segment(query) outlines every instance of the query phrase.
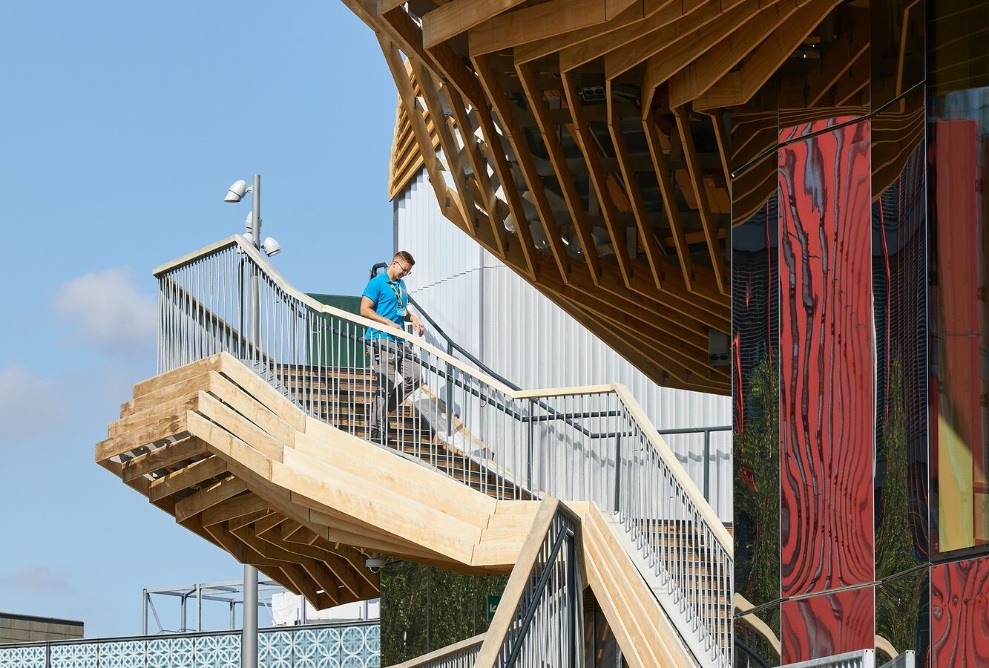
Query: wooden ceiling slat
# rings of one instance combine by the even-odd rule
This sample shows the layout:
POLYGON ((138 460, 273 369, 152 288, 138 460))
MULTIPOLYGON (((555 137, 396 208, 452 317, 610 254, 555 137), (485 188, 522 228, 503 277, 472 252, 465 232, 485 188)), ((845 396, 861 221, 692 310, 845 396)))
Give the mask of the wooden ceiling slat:
POLYGON ((539 40, 561 35, 584 28, 601 24, 608 20, 608 2, 604 0, 551 0, 502 14, 468 31, 470 57, 475 57, 515 47, 539 40))
POLYGON ((460 152, 449 126, 449 121, 443 112, 443 106, 438 88, 427 69, 414 61, 410 61, 425 101, 427 114, 433 118, 438 139, 448 166, 447 171, 455 185, 461 210, 461 215, 469 235, 475 236, 476 207, 470 190, 467 186, 465 171, 459 162, 460 152))
MULTIPOLYGON (((615 149, 625 186, 636 222, 638 239, 641 244, 657 289, 663 289, 663 283, 660 265, 660 257, 662 253, 645 210, 645 205, 621 126, 621 120, 615 112, 609 94, 609 116, 608 127, 615 149)), ((610 87, 610 81, 606 84, 610 87)))
POLYGON ((642 0, 641 5, 633 5, 605 23, 569 32, 565 34, 518 46, 514 50, 514 56, 517 64, 522 64, 543 58, 586 41, 597 38, 648 18, 662 9, 680 0, 642 0))
POLYGON ((379 34, 379 41, 403 102, 409 112, 412 126, 417 138, 427 171, 443 215, 449 218, 462 220, 459 210, 454 208, 448 195, 444 177, 442 175, 443 168, 432 147, 432 141, 428 134, 422 115, 418 110, 418 106, 409 77, 396 47, 379 34))
MULTIPOLYGON (((745 58, 740 70, 735 75, 733 85, 726 86, 722 92, 721 87, 724 77, 704 93, 696 98, 692 106, 696 109, 708 109, 738 106, 747 103, 783 63, 806 39, 810 34, 841 0, 816 0, 792 14, 776 28, 763 43, 745 58)), ((859 33, 866 32, 860 28, 859 33)))
POLYGON ((647 59, 659 48, 693 31, 722 13, 721 3, 716 0, 685 0, 667 4, 649 18, 560 52, 560 69, 571 69, 605 56, 605 70, 607 78, 614 78, 647 59))
POLYGON ((462 33, 526 1, 527 0, 455 0, 428 12, 422 17, 423 45, 428 48, 462 33))
POLYGON ((708 204, 708 195, 703 185, 703 179, 691 128, 686 110, 681 107, 673 109, 682 144, 690 178, 693 187, 711 262, 714 269, 715 278, 722 293, 727 293, 727 280, 722 249, 718 241, 715 223, 708 204))
POLYGON ((697 98, 709 89, 723 76, 765 40, 766 36, 781 25, 799 9, 809 4, 811 0, 780 0, 760 10, 747 20, 743 19, 695 59, 683 68, 678 70, 670 79, 670 107, 681 106, 697 98))
POLYGON ((581 245, 582 254, 589 270, 592 281, 597 282, 600 272, 598 253, 591 236, 589 223, 561 144, 558 126, 548 118, 547 108, 543 98, 543 90, 535 84, 535 72, 531 63, 520 65, 516 70, 528 100, 530 108, 534 115, 564 199, 568 208, 575 231, 581 245))
MULTIPOLYGON (((648 58, 642 78, 643 114, 647 114, 651 106, 656 87, 667 82, 675 75, 705 53, 716 51, 715 47, 723 40, 732 35, 734 31, 761 14, 758 3, 749 2, 737 5, 723 12, 714 19, 702 25, 696 26, 682 38, 668 44, 660 44, 658 49, 648 58)), ((767 12, 775 8, 775 2, 771 2, 763 12, 767 12)))
MULTIPOLYGON (((534 279, 538 270, 539 261, 532 239, 521 197, 515 185, 515 179, 512 168, 507 159, 502 140, 508 141, 503 134, 496 131, 489 107, 476 110, 486 146, 490 148, 488 154, 495 173, 502 185, 501 189, 506 199, 511 214, 515 222, 515 235, 519 240, 527 269, 526 274, 534 279)), ((493 230, 497 239, 506 233, 504 223, 493 230)), ((489 87, 490 83, 485 80, 483 85, 489 87)), ((475 62, 479 75, 482 71, 475 62)))
POLYGON ((626 248, 624 229, 619 227, 614 202, 606 184, 607 178, 601 164, 601 152, 592 134, 588 123, 583 113, 583 106, 579 99, 570 74, 561 72, 564 93, 573 117, 573 122, 569 130, 580 148, 588 167, 591 177, 591 183, 601 209, 606 228, 613 247, 614 256, 626 286, 632 287, 630 279, 632 272, 626 248))
POLYGON ((656 121, 652 115, 643 120, 643 125, 648 146, 654 165, 672 234, 673 239, 687 289, 692 291, 694 278, 693 261, 685 237, 684 229, 681 219, 670 167, 661 141, 656 121))
MULTIPOLYGON (((554 213, 547 199, 544 187, 532 159, 532 154, 513 110, 513 106, 498 84, 498 77, 490 67, 486 59, 482 57, 475 60, 475 65, 481 82, 495 111, 501 121, 501 127, 505 138, 518 160, 518 164, 533 204, 536 208, 539 222, 541 224, 554 260, 562 280, 566 281, 569 270, 569 261, 560 234, 554 213)), ((497 160, 495 156, 491 155, 489 160, 497 160)), ((528 222, 521 223, 528 227, 528 222)))

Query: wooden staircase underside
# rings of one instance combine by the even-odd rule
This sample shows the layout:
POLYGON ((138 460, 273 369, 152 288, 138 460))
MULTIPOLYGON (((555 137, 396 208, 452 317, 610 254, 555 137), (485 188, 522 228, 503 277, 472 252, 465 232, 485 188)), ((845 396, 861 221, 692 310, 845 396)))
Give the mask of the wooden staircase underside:
POLYGON ((107 439, 96 445, 96 460, 184 526, 294 592, 302 594, 318 608, 379 596, 378 576, 365 568, 365 560, 375 552, 452 570, 506 573, 512 568, 539 501, 498 501, 407 457, 387 451, 309 417, 235 358, 223 353, 136 384, 133 399, 122 406, 120 419, 110 425, 107 439))

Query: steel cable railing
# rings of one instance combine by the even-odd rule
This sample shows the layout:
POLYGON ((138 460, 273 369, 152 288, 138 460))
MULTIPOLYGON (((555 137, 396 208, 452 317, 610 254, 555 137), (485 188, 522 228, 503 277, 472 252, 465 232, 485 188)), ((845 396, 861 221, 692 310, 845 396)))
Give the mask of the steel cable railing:
POLYGON ((420 461, 483 492, 506 500, 546 496, 595 503, 605 512, 616 513, 654 574, 657 591, 684 633, 693 635, 706 656, 697 656, 703 665, 730 665, 731 646, 732 546, 728 533, 629 392, 619 385, 547 390, 520 391, 403 331, 388 332, 395 338, 365 341, 365 332, 377 323, 320 303, 296 290, 251 246, 235 236, 154 270, 159 282, 159 373, 223 352, 234 355, 309 414, 353 435, 371 440, 371 399, 374 393, 373 355, 392 350, 418 369, 419 383, 410 383, 393 398, 399 409, 391 412, 375 442, 420 461))

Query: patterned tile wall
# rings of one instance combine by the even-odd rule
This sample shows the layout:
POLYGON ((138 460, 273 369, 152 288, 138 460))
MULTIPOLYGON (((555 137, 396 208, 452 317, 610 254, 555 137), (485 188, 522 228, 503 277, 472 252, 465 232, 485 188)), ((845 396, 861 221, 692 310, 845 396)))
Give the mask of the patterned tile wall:
MULTIPOLYGON (((240 668, 241 637, 238 631, 208 634, 190 634, 106 640, 22 644, 0 646, 0 668, 240 668)), ((258 668, 380 668, 380 628, 377 622, 363 624, 342 626, 311 626, 264 630, 259 631, 258 648, 258 668)))

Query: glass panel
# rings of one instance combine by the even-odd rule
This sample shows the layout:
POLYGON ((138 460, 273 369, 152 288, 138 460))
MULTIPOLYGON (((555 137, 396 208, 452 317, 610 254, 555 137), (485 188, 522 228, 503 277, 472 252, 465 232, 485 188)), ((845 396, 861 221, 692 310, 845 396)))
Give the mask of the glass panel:
POLYGON ((876 578, 881 579, 907 570, 926 560, 928 552, 928 498, 926 309, 927 260, 924 119, 923 89, 919 88, 900 103, 891 105, 873 118, 873 192, 879 194, 872 203, 872 275, 876 340, 876 499, 876 578))
POLYGON ((934 551, 942 553, 989 546, 989 464, 987 398, 986 341, 989 330, 989 311, 986 307, 988 238, 986 228, 988 200, 984 187, 989 146, 989 5, 981 0, 950 0, 932 3, 928 25, 929 111, 928 115, 929 201, 931 370, 933 386, 931 413, 932 522, 936 524, 934 551))
POLYGON ((985 366, 989 311, 985 304, 987 284, 987 200, 982 189, 989 146, 989 88, 954 91, 932 99, 929 132, 931 161, 930 211, 931 265, 932 371, 938 392, 931 410, 935 425, 932 431, 933 468, 936 475, 936 513, 940 520, 937 535, 938 552, 947 552, 989 544, 989 450, 986 446, 987 432, 986 392, 989 387, 985 366))
POLYGON ((871 111, 876 111, 922 81, 924 77, 924 56, 925 4, 923 0, 870 0, 871 37, 866 60, 871 62, 871 111))
POLYGON ((870 208, 871 121, 851 122, 851 118, 840 117, 783 128, 778 152, 780 203, 779 261, 780 309, 780 491, 781 585, 784 598, 871 582, 874 577, 874 549, 873 478, 875 415, 874 335, 872 317, 870 208))
POLYGON ((784 665, 865 649, 872 649, 875 641, 875 601, 872 587, 864 587, 830 594, 823 594, 797 600, 784 602, 781 607, 781 654, 784 665))
POLYGON ((779 629, 780 611, 779 604, 763 609, 757 613, 741 614, 736 609, 735 626, 735 668, 772 667, 780 666, 780 652, 779 629))
POLYGON ((876 588, 876 639, 877 665, 882 665, 906 651, 911 650, 915 652, 916 668, 928 665, 924 657, 928 655, 929 637, 929 585, 928 570, 923 568, 880 582, 876 588))
POLYGON ((989 618, 989 558, 982 558, 936 565, 931 570, 930 606, 932 667, 937 668, 975 668, 989 665, 989 636, 986 631, 986 622, 989 618))

